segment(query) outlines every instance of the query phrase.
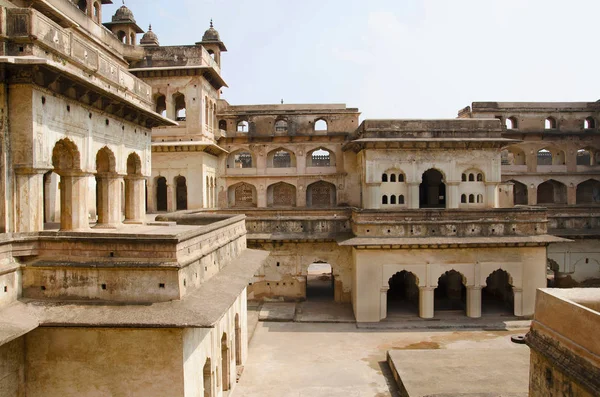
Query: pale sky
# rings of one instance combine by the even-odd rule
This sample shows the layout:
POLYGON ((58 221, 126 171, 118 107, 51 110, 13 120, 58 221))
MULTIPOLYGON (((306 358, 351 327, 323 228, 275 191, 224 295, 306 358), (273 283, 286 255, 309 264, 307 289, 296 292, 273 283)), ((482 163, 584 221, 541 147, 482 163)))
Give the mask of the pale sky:
MULTIPOLYGON (((223 98, 233 105, 258 104, 293 103, 345 103, 362 111, 362 118, 454 118, 460 109, 474 101, 595 101, 600 99, 598 17, 600 13, 600 0, 308 0, 299 1, 279 0, 208 0, 158 1, 126 0, 126 4, 133 12, 139 26, 146 30, 150 22, 162 45, 192 44, 201 40, 211 18, 228 50, 222 57, 222 74, 229 87, 223 89, 223 98)), ((106 22, 121 4, 121 0, 113 0, 116 4, 103 6, 103 17, 106 22)))

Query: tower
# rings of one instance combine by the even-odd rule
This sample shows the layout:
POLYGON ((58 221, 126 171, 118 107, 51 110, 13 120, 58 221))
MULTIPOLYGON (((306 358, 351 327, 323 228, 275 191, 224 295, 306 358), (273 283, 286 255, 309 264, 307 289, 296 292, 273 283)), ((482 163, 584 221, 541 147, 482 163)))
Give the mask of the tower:
POLYGON ((211 20, 209 29, 205 31, 201 42, 195 43, 203 46, 213 58, 219 67, 221 66, 220 61, 220 56, 221 52, 226 52, 227 48, 221 40, 218 31, 214 28, 212 18, 211 20))
POLYGON ((130 9, 126 7, 123 0, 123 5, 118 9, 112 17, 112 21, 102 24, 114 33, 117 36, 119 40, 125 44, 132 45, 136 45, 136 33, 143 33, 143 31, 137 24, 134 18, 133 13, 130 9))

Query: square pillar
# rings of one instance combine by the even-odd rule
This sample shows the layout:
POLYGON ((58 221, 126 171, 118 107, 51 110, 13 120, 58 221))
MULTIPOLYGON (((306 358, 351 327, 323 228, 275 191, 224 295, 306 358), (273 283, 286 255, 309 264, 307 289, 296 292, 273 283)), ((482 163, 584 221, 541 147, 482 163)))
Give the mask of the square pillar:
POLYGON ((434 291, 435 287, 424 286, 426 287, 419 287, 419 316, 422 318, 434 318, 434 291))
POLYGON ((570 205, 575 205, 576 203, 576 193, 577 187, 572 184, 569 186, 567 186, 567 204, 570 205))
POLYGON ((481 317, 481 304, 482 304, 481 300, 482 286, 466 286, 467 291, 466 300, 467 300, 466 311, 467 316, 473 318, 477 318, 481 317))
POLYGON ((60 172, 60 188, 61 212, 60 231, 70 231, 85 230, 89 228, 86 194, 87 186, 88 174, 80 172, 60 172))
POLYGON ((485 192, 485 204, 487 208, 498 208, 497 189, 497 183, 486 183, 485 186, 486 191, 485 192))
POLYGON ((98 221, 95 227, 98 228, 116 228, 122 223, 121 186, 123 179, 122 177, 116 175, 104 174, 97 174, 97 181, 98 185, 96 191, 97 191, 98 221))
POLYGON ((537 189, 538 188, 529 186, 528 189, 528 205, 537 205, 537 189))
POLYGON ((125 176, 125 219, 124 223, 133 223, 140 224, 144 222, 146 210, 145 205, 145 178, 141 176, 125 176))
POLYGON ((409 183, 408 184, 408 198, 407 196, 409 210, 410 209, 417 209, 420 207, 419 200, 420 200, 419 193, 420 182, 411 182, 409 183))
POLYGON ((522 310, 523 305, 522 302, 522 292, 523 292, 522 288, 519 288, 513 287, 514 299, 514 315, 517 316, 522 316, 523 311, 522 310))
POLYGON ((459 186, 460 182, 449 182, 445 184, 447 188, 446 198, 447 202, 446 204, 446 208, 459 208, 460 201, 459 192, 459 186))
POLYGON ((48 170, 22 169, 15 169, 15 182, 16 180, 15 194, 16 198, 15 215, 15 232, 31 232, 43 230, 44 221, 43 217, 44 211, 44 193, 43 174, 48 170))
POLYGON ((387 293, 389 289, 389 287, 382 287, 380 291, 381 291, 380 298, 380 320, 386 319, 387 315, 387 293))

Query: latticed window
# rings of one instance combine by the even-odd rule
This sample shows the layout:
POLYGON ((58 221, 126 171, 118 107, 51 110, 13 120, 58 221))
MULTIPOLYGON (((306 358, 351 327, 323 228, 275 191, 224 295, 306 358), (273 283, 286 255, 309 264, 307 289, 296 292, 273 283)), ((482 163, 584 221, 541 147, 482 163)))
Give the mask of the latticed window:
POLYGON ((283 150, 276 152, 273 156, 273 167, 276 168, 282 168, 291 167, 291 157, 290 153, 283 150))
POLYGON ((277 120, 275 124, 275 131, 278 132, 284 132, 288 130, 288 125, 286 121, 284 120, 277 120))
POLYGON ((330 166, 331 164, 330 154, 327 150, 320 149, 315 151, 312 154, 312 166, 317 167, 321 167, 330 166))
POLYGON ((235 154, 234 158, 235 168, 252 168, 253 164, 252 163, 252 157, 250 153, 248 152, 243 152, 235 154))

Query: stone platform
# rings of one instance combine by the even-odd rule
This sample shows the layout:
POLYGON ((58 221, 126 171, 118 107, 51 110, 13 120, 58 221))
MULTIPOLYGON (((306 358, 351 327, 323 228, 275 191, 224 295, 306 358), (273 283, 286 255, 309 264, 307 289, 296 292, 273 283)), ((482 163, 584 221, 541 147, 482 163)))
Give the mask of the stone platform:
POLYGON ((387 360, 400 390, 400 396, 412 397, 431 396, 440 396, 449 397, 453 396, 524 397, 528 396, 529 364, 529 349, 524 345, 514 345, 514 348, 474 349, 391 350, 387 351, 387 360))

